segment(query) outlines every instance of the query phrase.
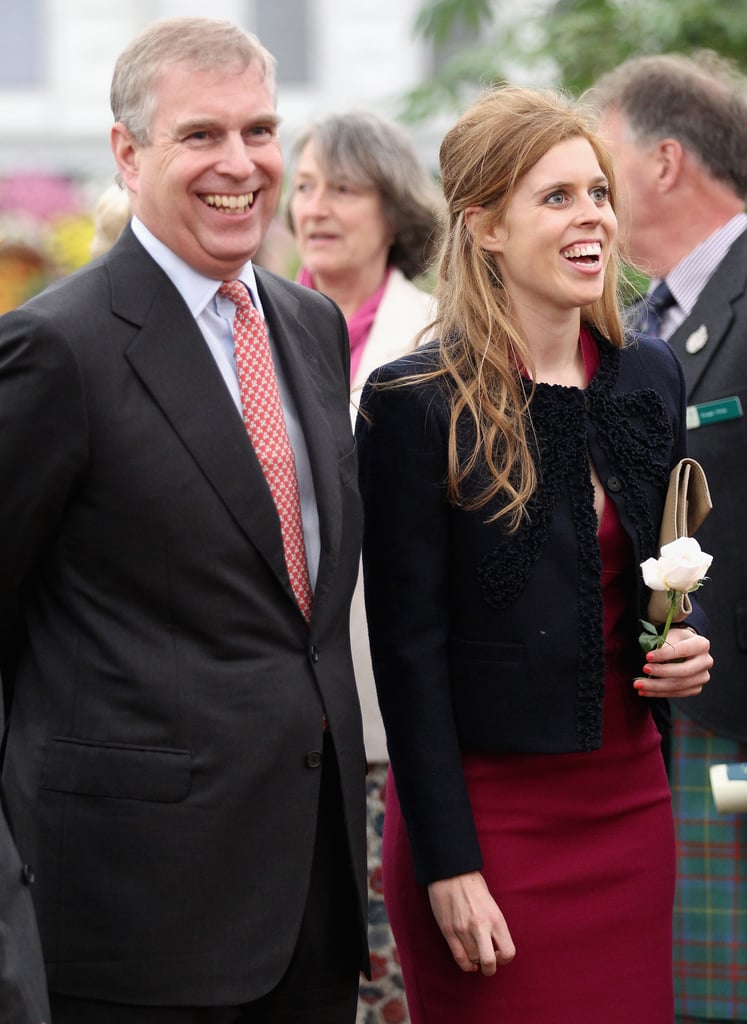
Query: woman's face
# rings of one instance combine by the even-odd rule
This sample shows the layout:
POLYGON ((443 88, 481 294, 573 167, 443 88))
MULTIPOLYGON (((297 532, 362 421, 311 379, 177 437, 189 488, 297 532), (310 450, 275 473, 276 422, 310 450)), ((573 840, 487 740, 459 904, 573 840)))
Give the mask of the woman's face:
POLYGON ((551 149, 518 182, 503 219, 476 239, 483 248, 493 252, 504 285, 519 316, 522 309, 555 316, 560 312, 578 308, 598 300, 602 294, 605 275, 617 229, 617 222, 609 200, 608 183, 590 143, 582 137, 565 140, 551 149))
POLYGON ((308 143, 302 151, 294 175, 290 212, 302 260, 313 276, 318 288, 323 281, 364 277, 375 280, 375 286, 383 279, 394 234, 385 216, 381 198, 376 190, 340 176, 326 177, 316 159, 313 143, 308 143))

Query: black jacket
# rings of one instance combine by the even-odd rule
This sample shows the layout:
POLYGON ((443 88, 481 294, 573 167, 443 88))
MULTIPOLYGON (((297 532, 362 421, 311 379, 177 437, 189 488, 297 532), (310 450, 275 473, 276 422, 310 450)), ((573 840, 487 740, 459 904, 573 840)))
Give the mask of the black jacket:
MULTIPOLYGON (((485 522, 495 506, 471 512, 448 503, 445 490, 449 409, 447 383, 442 379, 405 387, 380 388, 375 383, 421 372, 437 364, 437 346, 431 344, 375 373, 364 391, 357 432, 365 514, 364 561, 367 607, 373 662, 395 778, 421 882, 480 868, 480 858, 461 768, 461 750, 543 752, 589 751, 600 746, 605 667, 599 549, 588 460, 592 461, 632 543, 635 564, 657 553, 658 530, 670 468, 685 452, 685 388, 679 364, 664 342, 636 341, 620 352, 598 337, 601 365, 587 390, 539 384, 530 409, 541 481, 524 524, 514 536, 500 523, 485 522)), ((645 613, 648 593, 637 573, 637 601, 631 602, 629 658, 632 676, 641 670, 637 617, 645 613)), ((469 428, 465 423, 459 446, 471 443, 469 428)))

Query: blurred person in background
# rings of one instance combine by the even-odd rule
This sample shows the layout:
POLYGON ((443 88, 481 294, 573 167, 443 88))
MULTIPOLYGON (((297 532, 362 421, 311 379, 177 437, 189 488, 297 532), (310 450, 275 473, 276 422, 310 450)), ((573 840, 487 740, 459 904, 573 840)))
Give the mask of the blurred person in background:
POLYGON ((121 185, 115 182, 108 186, 100 195, 94 207, 93 214, 93 222, 94 234, 91 243, 91 258, 95 258, 107 251, 119 237, 121 233, 131 216, 130 200, 127 192, 121 185))
MULTIPOLYGON (((436 312, 430 294, 413 283, 425 274, 435 251, 437 224, 443 200, 433 179, 423 164, 402 127, 371 112, 353 112, 320 119, 306 130, 294 144, 288 219, 296 238, 302 262, 298 281, 329 296, 339 305, 347 321, 351 347, 352 417, 360 388, 372 369, 412 349, 436 312)), ((369 920, 375 979, 362 987, 361 999, 377 1012, 402 995, 399 966, 395 959, 380 884, 383 801, 388 755, 372 673, 361 578, 359 578, 351 609, 351 638, 358 690, 362 705, 368 772, 369 920)))
POLYGON ((720 569, 698 598, 708 617, 714 663, 713 683, 697 697, 674 702, 669 758, 678 851, 678 879, 674 912, 676 1005, 680 1021, 747 1021, 747 814, 717 814, 709 781, 709 766, 718 762, 747 762, 747 549, 744 538, 747 479, 743 469, 747 456, 747 226, 747 79, 712 52, 688 57, 673 54, 632 58, 602 77, 590 95, 601 111, 600 130, 612 148, 621 187, 621 232, 626 258, 651 278, 647 298, 630 311, 637 325, 667 340, 682 364, 687 388, 689 452, 705 467, 714 508, 697 535, 720 569))

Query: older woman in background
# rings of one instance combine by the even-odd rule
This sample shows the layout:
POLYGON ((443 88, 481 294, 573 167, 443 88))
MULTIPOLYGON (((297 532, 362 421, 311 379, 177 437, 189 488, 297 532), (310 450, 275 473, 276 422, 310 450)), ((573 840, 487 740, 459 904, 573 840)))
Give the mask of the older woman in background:
MULTIPOLYGON (((340 306, 348 325, 351 348, 351 389, 353 398, 373 369, 413 348, 436 312, 430 295, 412 282, 425 272, 436 248, 436 231, 441 205, 441 194, 402 127, 370 112, 331 115, 313 124, 295 143, 288 220, 297 240, 302 262, 298 281, 328 295, 340 306)), ((373 681, 361 581, 351 611, 351 640, 362 708, 368 764, 370 917, 375 983, 362 989, 362 998, 375 1014, 402 996, 398 964, 393 959, 393 946, 380 889, 381 840, 387 749, 373 681)))
POLYGON ((401 127, 370 112, 330 116, 313 124, 297 141, 294 151, 296 157, 288 210, 290 226, 296 236, 303 265, 297 279, 329 296, 339 305, 348 323, 351 345, 351 381, 353 392, 375 366, 415 345, 415 338, 432 316, 430 296, 413 283, 427 268, 435 249, 436 226, 440 209, 440 195, 434 181, 421 162, 410 140, 401 127))

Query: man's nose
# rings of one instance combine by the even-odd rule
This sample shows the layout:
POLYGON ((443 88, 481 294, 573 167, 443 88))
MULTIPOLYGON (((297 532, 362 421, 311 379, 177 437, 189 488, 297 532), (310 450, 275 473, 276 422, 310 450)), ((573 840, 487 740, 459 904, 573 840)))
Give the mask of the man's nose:
POLYGON ((253 170, 255 166, 251 148, 240 133, 226 135, 221 145, 221 151, 217 169, 238 179, 246 178, 253 170))

